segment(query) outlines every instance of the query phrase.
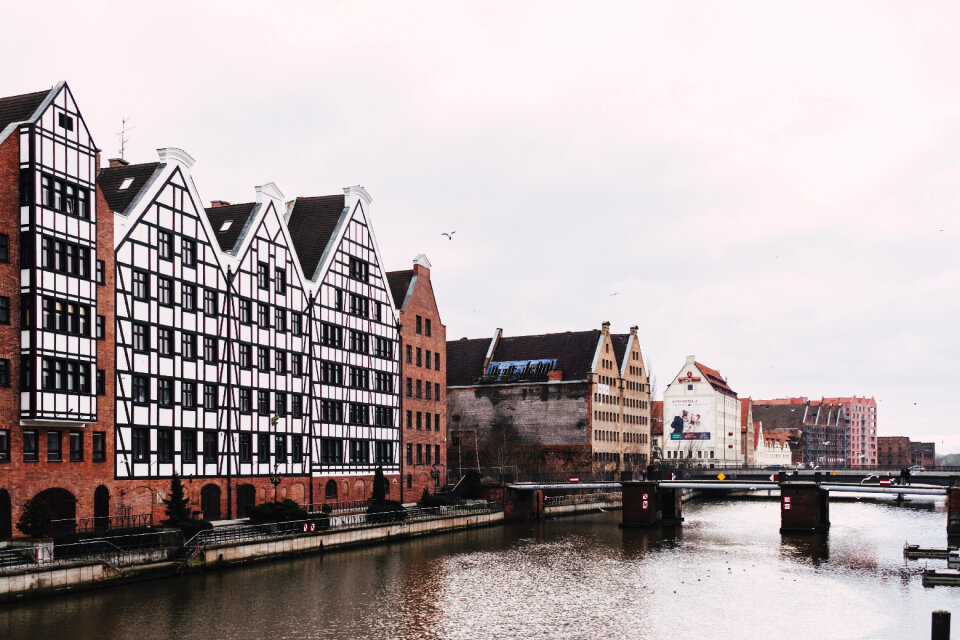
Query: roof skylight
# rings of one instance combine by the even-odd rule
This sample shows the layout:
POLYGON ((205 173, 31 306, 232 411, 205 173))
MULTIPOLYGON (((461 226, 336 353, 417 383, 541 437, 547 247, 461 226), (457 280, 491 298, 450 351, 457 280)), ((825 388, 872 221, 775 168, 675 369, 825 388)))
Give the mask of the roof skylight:
POLYGON ((224 232, 228 230, 232 226, 233 220, 225 220, 221 225, 219 229, 219 232, 224 232))
POLYGON ((124 179, 119 188, 119 190, 125 190, 129 188, 134 181, 134 177, 129 177, 124 179))

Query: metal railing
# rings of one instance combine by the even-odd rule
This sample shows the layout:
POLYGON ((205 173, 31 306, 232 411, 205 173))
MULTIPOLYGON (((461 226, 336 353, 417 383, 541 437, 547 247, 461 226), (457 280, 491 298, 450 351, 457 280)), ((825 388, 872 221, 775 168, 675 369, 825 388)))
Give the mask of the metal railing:
POLYGON ((544 506, 558 506, 574 504, 585 504, 601 502, 617 502, 622 501, 622 492, 618 491, 608 491, 606 492, 594 492, 586 494, 572 494, 557 496, 548 496, 544 498, 544 506))
POLYGON ((93 517, 51 520, 51 532, 55 535, 74 533, 83 533, 97 531, 106 531, 114 529, 131 528, 148 528, 153 526, 153 514, 148 512, 143 514, 132 514, 103 517, 93 517))
POLYGON ((46 544, 0 549, 0 568, 20 568, 34 566, 90 561, 100 561, 114 567, 120 567, 127 563, 127 554, 145 551, 178 547, 182 539, 182 533, 174 528, 154 532, 85 540, 71 543, 51 545, 46 544))
POLYGON ((364 510, 369 506, 369 500, 356 500, 352 501, 348 501, 326 502, 301 505, 308 513, 321 513, 327 506, 331 509, 328 513, 333 514, 364 510))

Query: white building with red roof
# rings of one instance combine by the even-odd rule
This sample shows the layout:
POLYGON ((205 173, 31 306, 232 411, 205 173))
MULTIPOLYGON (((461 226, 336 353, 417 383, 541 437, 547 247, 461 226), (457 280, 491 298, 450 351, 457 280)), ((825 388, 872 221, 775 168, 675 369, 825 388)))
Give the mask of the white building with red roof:
POLYGON ((688 356, 685 364, 665 390, 663 403, 663 450, 665 459, 690 466, 719 467, 743 465, 744 457, 741 435, 741 401, 719 372, 697 361, 695 356, 688 356))

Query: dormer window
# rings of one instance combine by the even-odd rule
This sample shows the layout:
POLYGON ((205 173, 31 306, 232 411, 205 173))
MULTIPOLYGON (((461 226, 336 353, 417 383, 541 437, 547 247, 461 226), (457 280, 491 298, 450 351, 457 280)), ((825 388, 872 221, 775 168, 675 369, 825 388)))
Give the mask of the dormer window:
POLYGON ((134 177, 126 177, 122 182, 118 189, 119 190, 126 190, 131 186, 134 181, 134 177))
POLYGON ((233 220, 225 220, 221 225, 219 229, 220 234, 221 233, 225 232, 230 229, 233 223, 233 220))

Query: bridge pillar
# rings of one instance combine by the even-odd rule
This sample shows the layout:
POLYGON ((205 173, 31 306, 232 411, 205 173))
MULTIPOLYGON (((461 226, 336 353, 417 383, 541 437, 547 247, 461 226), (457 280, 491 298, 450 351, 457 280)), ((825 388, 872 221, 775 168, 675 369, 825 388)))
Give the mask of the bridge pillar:
POLYGON ((639 482, 622 482, 622 514, 621 527, 650 527, 677 524, 683 521, 681 514, 681 496, 679 490, 661 486, 658 482, 646 481, 639 482))
POLYGON ((960 487, 952 486, 947 489, 947 498, 946 502, 948 519, 947 526, 947 531, 948 535, 960 535, 960 487))
POLYGON ((781 498, 781 533, 814 532, 825 531, 830 527, 829 512, 829 492, 814 482, 784 482, 780 484, 781 498))
POLYGON ((544 496, 542 490, 519 490, 507 487, 504 493, 504 520, 522 520, 539 519, 544 510, 544 496))

